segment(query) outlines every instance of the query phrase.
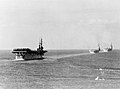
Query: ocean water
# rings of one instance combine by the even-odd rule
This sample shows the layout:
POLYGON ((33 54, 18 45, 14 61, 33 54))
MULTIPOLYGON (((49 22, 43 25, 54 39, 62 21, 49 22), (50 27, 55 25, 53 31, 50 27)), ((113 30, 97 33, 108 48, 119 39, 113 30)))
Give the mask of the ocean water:
POLYGON ((106 53, 91 54, 87 52, 89 51, 87 50, 49 50, 49 52, 45 54, 45 59, 43 60, 20 61, 15 61, 14 59, 14 55, 8 50, 1 50, 0 53, 0 89, 120 89, 120 50, 114 50, 110 52, 106 53))

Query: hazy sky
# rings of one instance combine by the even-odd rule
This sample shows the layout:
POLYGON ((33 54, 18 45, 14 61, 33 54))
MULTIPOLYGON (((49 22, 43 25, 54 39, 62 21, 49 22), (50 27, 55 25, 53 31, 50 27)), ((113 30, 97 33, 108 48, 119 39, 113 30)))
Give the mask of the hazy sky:
POLYGON ((41 38, 42 37, 44 41, 44 45, 46 49, 74 49, 79 48, 77 49, 85 48, 89 49, 90 48, 96 48, 98 43, 100 43, 103 48, 109 46, 111 42, 112 42, 115 48, 120 48, 120 0, 0 0, 0 49, 12 49, 18 47, 29 47, 33 49, 37 47, 38 46, 39 38, 41 38))

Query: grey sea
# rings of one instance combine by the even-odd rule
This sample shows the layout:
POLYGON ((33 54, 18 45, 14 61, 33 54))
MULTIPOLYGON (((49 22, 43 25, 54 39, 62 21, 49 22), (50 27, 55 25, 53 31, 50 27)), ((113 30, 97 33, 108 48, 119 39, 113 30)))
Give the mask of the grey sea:
POLYGON ((49 50, 49 52, 45 54, 45 59, 43 60, 20 61, 15 61, 14 59, 14 55, 8 50, 1 50, 0 53, 0 89, 120 89, 120 50, 114 50, 110 52, 104 53, 91 54, 86 50, 49 50))

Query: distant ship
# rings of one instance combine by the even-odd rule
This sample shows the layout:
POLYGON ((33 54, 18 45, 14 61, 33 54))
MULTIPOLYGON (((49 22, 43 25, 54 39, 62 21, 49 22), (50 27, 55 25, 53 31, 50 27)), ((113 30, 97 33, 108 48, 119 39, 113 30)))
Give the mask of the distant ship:
POLYGON ((98 43, 98 49, 92 49, 88 51, 91 53, 99 53, 101 49, 100 50, 100 45, 98 43))
POLYGON ((113 49, 112 43, 111 42, 111 47, 109 48, 104 48, 103 51, 104 52, 112 51, 113 49))
POLYGON ((39 43, 39 48, 38 46, 37 50, 32 50, 28 48, 21 48, 13 49, 12 53, 15 54, 16 57, 14 58, 17 60, 33 60, 40 59, 44 59, 43 55, 48 51, 44 50, 43 51, 43 47, 42 42, 43 42, 41 38, 41 41, 39 43))

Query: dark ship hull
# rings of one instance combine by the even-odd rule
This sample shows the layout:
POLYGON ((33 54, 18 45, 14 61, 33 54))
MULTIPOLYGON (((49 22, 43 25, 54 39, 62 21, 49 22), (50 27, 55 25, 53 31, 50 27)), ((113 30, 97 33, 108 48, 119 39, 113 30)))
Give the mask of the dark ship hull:
POLYGON ((43 53, 33 53, 35 52, 31 53, 26 53, 23 57, 24 60, 40 60, 44 59, 43 54, 44 53, 48 51, 44 51, 43 53))
POLYGON ((16 57, 14 58, 17 60, 40 60, 44 59, 43 55, 44 57, 44 54, 48 51, 44 50, 43 51, 42 40, 41 38, 41 43, 39 43, 39 48, 36 49, 38 50, 32 50, 28 48, 21 48, 13 49, 12 53, 15 54, 16 57))

